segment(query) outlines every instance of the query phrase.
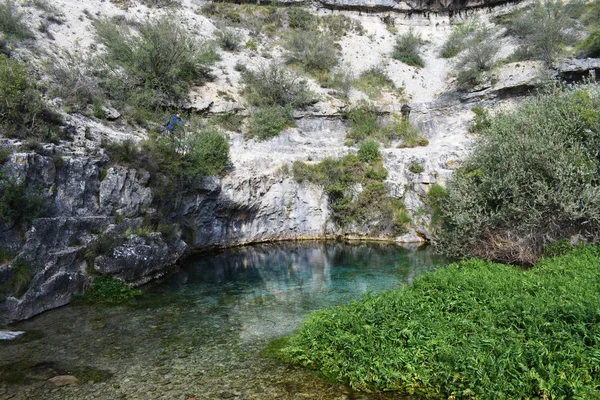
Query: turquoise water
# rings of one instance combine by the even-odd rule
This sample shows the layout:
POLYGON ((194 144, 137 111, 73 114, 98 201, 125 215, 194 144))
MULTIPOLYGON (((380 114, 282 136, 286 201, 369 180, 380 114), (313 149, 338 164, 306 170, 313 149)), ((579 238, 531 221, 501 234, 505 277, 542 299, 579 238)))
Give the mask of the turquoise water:
POLYGON ((342 385, 327 384, 304 369, 260 357, 260 351, 269 341, 293 331, 310 311, 359 299, 365 293, 397 288, 412 281, 419 274, 444 264, 444 260, 428 249, 408 249, 386 244, 344 244, 332 242, 298 242, 242 247, 189 259, 176 274, 127 307, 69 306, 49 312, 10 328, 32 332, 30 341, 0 346, 0 398, 189 399, 354 399, 395 398, 353 393, 342 385), (71 374, 81 378, 78 384, 58 387, 46 380, 56 374, 71 374))

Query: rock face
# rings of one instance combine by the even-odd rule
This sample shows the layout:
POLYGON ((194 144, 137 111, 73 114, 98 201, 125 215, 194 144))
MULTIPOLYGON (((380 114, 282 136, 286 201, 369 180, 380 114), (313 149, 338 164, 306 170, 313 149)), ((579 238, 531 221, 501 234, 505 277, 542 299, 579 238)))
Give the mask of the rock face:
POLYGON ((453 12, 471 8, 490 7, 501 4, 507 3, 507 1, 499 0, 398 0, 317 0, 321 5, 328 8, 355 10, 386 11, 423 12, 421 13, 447 11, 453 12))

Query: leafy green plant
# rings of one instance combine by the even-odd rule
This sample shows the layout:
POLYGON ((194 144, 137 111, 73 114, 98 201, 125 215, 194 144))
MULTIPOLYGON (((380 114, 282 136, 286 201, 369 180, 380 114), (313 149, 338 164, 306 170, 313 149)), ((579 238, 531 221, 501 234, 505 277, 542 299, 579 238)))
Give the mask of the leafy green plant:
POLYGON ((225 51, 234 52, 238 50, 240 46, 241 42, 239 35, 235 32, 228 29, 223 29, 225 30, 220 30, 216 32, 215 37, 216 35, 216 40, 220 47, 225 51))
POLYGON ((301 65, 306 71, 311 72, 330 71, 337 63, 338 51, 331 37, 316 30, 296 30, 291 32, 284 46, 288 52, 284 56, 287 63, 301 65))
POLYGON ((46 201, 35 189, 27 186, 25 182, 20 182, 14 179, 7 177, 4 173, 0 173, 0 221, 10 223, 14 225, 25 224, 29 224, 44 213, 46 208, 46 201))
POLYGON ((383 182, 388 175, 380 160, 365 162, 355 155, 348 155, 340 159, 327 158, 315 165, 311 165, 298 161, 294 162, 292 171, 295 180, 300 183, 307 182, 323 186, 328 198, 332 221, 342 228, 352 224, 357 224, 369 226, 371 232, 385 231, 399 234, 405 231, 406 226, 410 221, 401 201, 390 197, 388 191, 383 182), (363 189, 356 193, 358 185, 363 189))
POLYGON ((381 95, 382 89, 387 89, 393 91, 397 89, 393 81, 384 69, 378 66, 373 66, 361 73, 354 84, 356 88, 364 92, 372 99, 378 99, 381 95))
POLYGON ((270 349, 283 359, 315 370, 325 377, 363 391, 395 391, 399 394, 427 398, 567 398, 594 398, 600 381, 595 350, 599 346, 594 319, 600 282, 600 253, 597 247, 588 246, 577 249, 563 257, 544 260, 531 270, 525 271, 509 266, 476 260, 465 261, 418 277, 412 285, 405 288, 366 296, 360 301, 312 313, 287 340, 280 340, 278 349, 270 349))
POLYGON ((90 289, 80 298, 78 300, 85 303, 104 304, 113 305, 125 303, 136 297, 140 296, 143 292, 138 289, 134 289, 118 279, 108 276, 97 276, 93 278, 90 289))
POLYGON ((331 71, 323 71, 319 73, 315 73, 314 76, 321 87, 334 89, 338 92, 333 95, 343 98, 341 99, 347 99, 350 91, 354 82, 354 75, 347 69, 339 69, 331 71))
POLYGON ((494 114, 489 120, 489 125, 481 130, 469 157, 455 173, 448 187, 448 197, 442 204, 443 227, 436 240, 440 248, 448 254, 466 257, 474 256, 514 263, 529 264, 537 261, 545 244, 578 234, 593 241, 600 224, 600 210, 597 199, 600 195, 597 179, 599 169, 598 152, 600 145, 600 92, 596 84, 577 86, 554 86, 523 104, 516 111, 494 114))
POLYGON ((392 58, 400 61, 408 65, 416 67, 424 67, 424 62, 419 53, 422 46, 426 43, 419 34, 415 34, 412 30, 407 33, 399 36, 396 40, 392 54, 392 58))
POLYGON ((23 14, 18 11, 14 1, 10 0, 5 0, 0 3, 0 32, 4 34, 9 40, 20 40, 34 38, 33 34, 26 24, 23 20, 23 14))
POLYGON ((260 67, 255 71, 248 71, 243 74, 244 92, 245 97, 255 106, 268 105, 278 105, 283 107, 290 106, 294 108, 301 108, 316 102, 315 94, 308 89, 306 81, 301 78, 281 64, 273 63, 275 64, 264 65, 260 67))
POLYGON ((391 138, 399 138, 403 141, 396 147, 401 148, 412 148, 422 146, 427 146, 429 143, 428 139, 422 136, 419 130, 408 120, 398 116, 394 116, 393 120, 386 128, 391 138))
POLYGON ((517 56, 520 60, 530 58, 543 60, 547 64, 552 63, 559 55, 565 46, 577 40, 578 34, 578 23, 570 17, 567 7, 561 1, 545 0, 536 3, 529 9, 518 15, 508 23, 508 31, 522 40, 517 56))
POLYGON ((600 57, 600 27, 591 32, 589 36, 578 45, 578 47, 582 52, 585 57, 600 57))
POLYGON ((418 162, 412 161, 408 168, 408 170, 411 172, 415 174, 419 174, 423 172, 424 172, 424 168, 418 162))
POLYGON ((255 109, 249 120, 248 133, 249 137, 254 137, 260 140, 266 140, 276 136, 284 129, 295 126, 295 121, 291 114, 291 111, 289 107, 282 107, 278 105, 274 105, 270 106, 261 106, 255 109))
POLYGON ((41 139, 50 140, 53 132, 55 133, 62 121, 59 115, 48 110, 42 100, 39 92, 32 86, 24 64, 0 54, 0 125, 6 129, 5 134, 11 137, 27 138, 32 137, 41 139))
POLYGON ((474 133, 480 132, 482 130, 489 127, 491 123, 490 122, 490 115, 488 110, 479 105, 476 105, 470 110, 475 114, 472 126, 469 127, 469 132, 474 133))
POLYGON ((438 226, 441 222, 442 208, 442 202, 447 198, 448 194, 445 188, 438 184, 433 184, 429 189, 426 194, 426 201, 428 210, 431 215, 431 222, 433 226, 438 226))
POLYGON ((477 24, 474 22, 469 23, 462 23, 457 25, 453 28, 451 33, 447 40, 445 41, 440 50, 440 56, 444 58, 452 58, 459 54, 465 47, 465 45, 470 37, 477 28, 477 24))
POLYGON ((376 141, 372 140, 368 140, 361 143, 357 154, 359 159, 363 162, 370 163, 377 161, 381 159, 381 155, 379 151, 379 145, 376 141))
POLYGON ((166 101, 176 102, 187 97, 187 92, 191 84, 198 83, 208 79, 211 65, 215 62, 218 56, 213 47, 206 43, 199 42, 184 27, 181 22, 169 17, 150 20, 143 24, 125 24, 113 19, 103 19, 95 21, 94 25, 98 42, 104 46, 105 52, 100 59, 107 65, 102 74, 102 85, 113 99, 128 102, 138 108, 155 108, 166 101))
POLYGON ((483 81, 486 72, 491 71, 496 64, 496 58, 500 47, 498 41, 494 39, 496 34, 495 30, 486 26, 481 26, 472 32, 470 36, 464 45, 464 49, 457 58, 455 65, 457 80, 460 87, 467 87, 477 85, 483 81))
POLYGON ((311 30, 316 21, 315 16, 305 9, 297 7, 294 7, 288 10, 289 27, 294 29, 311 30))
POLYGON ((374 106, 368 103, 363 103, 358 106, 350 109, 344 113, 344 118, 348 121, 350 128, 346 136, 347 138, 352 140, 357 143, 369 138, 377 137, 381 133, 382 128, 378 118, 378 113, 374 106))

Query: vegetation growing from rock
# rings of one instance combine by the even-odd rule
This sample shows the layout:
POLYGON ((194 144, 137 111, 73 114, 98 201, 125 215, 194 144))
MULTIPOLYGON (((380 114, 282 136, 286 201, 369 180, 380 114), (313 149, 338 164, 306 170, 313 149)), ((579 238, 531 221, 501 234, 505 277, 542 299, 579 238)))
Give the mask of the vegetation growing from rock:
POLYGON ((493 28, 485 26, 480 26, 472 32, 463 44, 463 49, 456 59, 455 66, 457 81, 460 87, 467 87, 476 85, 482 82, 487 72, 491 71, 497 62, 497 54, 500 49, 500 45, 496 39, 496 32, 493 28))
POLYGON ((459 24, 454 27, 453 28, 451 33, 447 40, 444 43, 440 51, 440 56, 444 58, 452 58, 459 54, 465 47, 465 45, 472 34, 476 30, 477 26, 475 21, 467 23, 459 24))
POLYGON ((282 65, 276 63, 262 66, 256 71, 247 71, 243 74, 244 90, 245 97, 255 108, 249 120, 249 128, 248 133, 250 137, 255 137, 262 141, 277 136, 284 128, 295 126, 295 122, 292 116, 293 109, 303 108, 316 101, 316 95, 308 89, 306 81, 302 79, 289 69, 282 65))
POLYGON ((9 59, 6 55, 0 53, 0 128, 3 128, 5 136, 23 138, 34 138, 40 140, 57 142, 62 136, 59 126, 62 122, 60 116, 48 109, 42 99, 39 91, 33 86, 25 65, 13 59, 9 59))
POLYGON ((45 199, 38 193, 34 187, 29 187, 25 182, 21 182, 13 178, 9 177, 2 171, 0 174, 0 221, 21 228, 29 224, 36 218, 42 215, 46 208, 45 199))
POLYGON ((497 114, 489 118, 489 126, 482 127, 471 154, 455 173, 448 187, 448 196, 442 203, 441 227, 437 239, 438 246, 448 254, 461 257, 478 257, 514 263, 531 264, 539 258, 543 245, 578 234, 587 239, 597 239, 600 225, 600 190, 598 186, 600 135, 600 92, 595 84, 576 86, 555 86, 524 103, 518 110, 497 114))
POLYGON ((100 72, 101 84, 110 98, 135 108, 136 112, 176 103, 187 98, 187 92, 191 84, 197 84, 209 78, 210 66, 215 62, 218 56, 211 46, 198 40, 185 29, 181 22, 169 17, 163 17, 140 24, 112 19, 103 19, 95 22, 96 36, 98 41, 106 49, 101 58, 105 65, 100 72))
POLYGON ((9 0, 0 1, 0 32, 10 41, 17 41, 30 38, 33 38, 33 34, 26 24, 23 20, 23 14, 18 11, 14 1, 9 0))
POLYGON ((419 53, 422 46, 426 43, 419 34, 410 31, 407 33, 399 36, 396 40, 392 54, 392 58, 400 61, 408 65, 416 67, 424 67, 424 62, 419 53))
POLYGON ((516 36, 521 39, 521 44, 516 54, 517 59, 539 59, 550 65, 561 53, 564 47, 575 42, 578 37, 578 22, 570 16, 568 6, 560 1, 546 0, 537 2, 530 8, 522 12, 516 13, 513 18, 506 20, 508 33, 516 36))
POLYGON ((403 94, 403 88, 397 88, 395 84, 384 69, 377 66, 369 68, 361 73, 354 84, 354 87, 364 92, 370 99, 377 100, 381 95, 383 90, 387 90, 399 94, 403 94))
POLYGON ((587 245, 559 258, 542 260, 533 270, 524 271, 514 267, 477 260, 464 261, 441 270, 419 276, 412 285, 403 289, 365 296, 364 300, 313 313, 287 341, 280 341, 279 356, 285 360, 304 365, 335 381, 342 382, 358 390, 386 390, 428 398, 530 398, 595 397, 600 380, 597 365, 597 324, 592 316, 596 314, 600 277, 600 252, 597 247, 587 245))
POLYGON ((407 225, 410 221, 403 204, 400 200, 389 197, 388 190, 383 184, 383 180, 387 177, 387 173, 380 160, 379 152, 374 153, 376 142, 367 142, 362 146, 358 156, 354 155, 348 155, 340 159, 327 158, 317 164, 312 165, 297 161, 293 165, 293 176, 298 183, 307 182, 322 185, 328 195, 329 203, 332 213, 332 220, 339 226, 343 228, 351 224, 369 226, 371 232, 382 232, 389 231, 399 234, 404 233, 407 225))
POLYGON ((294 30, 289 36, 284 45, 287 51, 284 56, 287 63, 299 65, 303 67, 307 72, 314 73, 325 72, 330 70, 337 65, 338 50, 335 46, 335 43, 329 35, 324 34, 317 30, 294 30))

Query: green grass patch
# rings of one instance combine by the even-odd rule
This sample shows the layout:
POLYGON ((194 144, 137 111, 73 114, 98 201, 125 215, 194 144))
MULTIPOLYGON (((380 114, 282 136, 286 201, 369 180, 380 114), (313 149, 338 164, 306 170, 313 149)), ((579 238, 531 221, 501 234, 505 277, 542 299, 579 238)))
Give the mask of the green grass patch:
POLYGON ((93 280, 90 288, 83 296, 79 296, 75 302, 86 303, 101 304, 116 305, 126 303, 143 293, 141 290, 133 288, 121 281, 109 276, 96 276, 93 280))
POLYGON ((10 0, 6 0, 0 3, 0 32, 4 34, 8 38, 14 40, 30 39, 34 37, 31 31, 23 20, 23 13, 18 11, 14 1, 10 0))
POLYGON ((354 83, 355 88, 364 92, 371 99, 375 100, 382 96, 381 95, 383 90, 387 90, 393 92, 399 91, 399 95, 403 93, 402 89, 399 90, 394 83, 387 73, 383 68, 375 66, 368 69, 362 72, 354 83))
POLYGON ((412 285, 403 289, 365 296, 362 300, 311 314, 278 352, 284 360, 300 364, 358 390, 395 391, 432 398, 597 398, 600 379, 598 356, 600 349, 600 319, 598 315, 598 294, 600 290, 600 249, 586 245, 562 257, 543 260, 531 270, 525 271, 509 266, 477 260, 465 261, 417 278, 412 285))

